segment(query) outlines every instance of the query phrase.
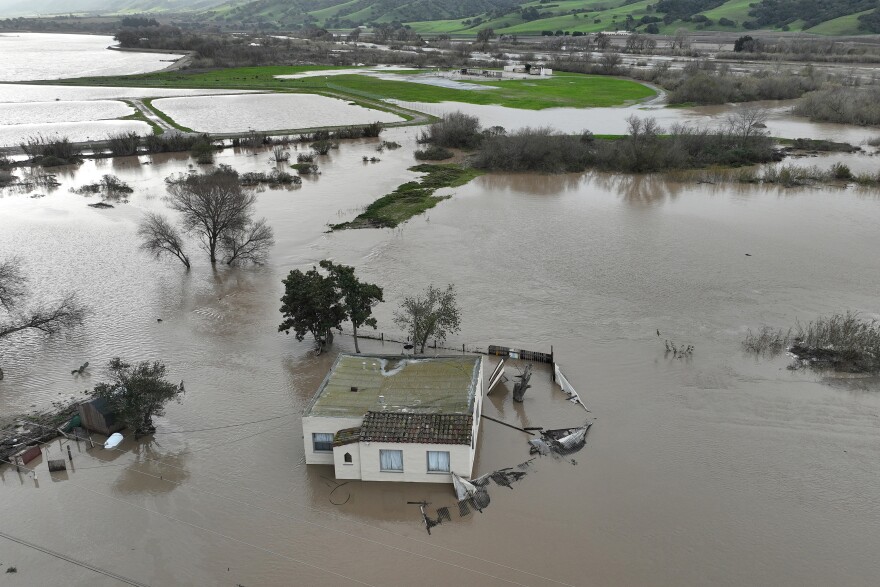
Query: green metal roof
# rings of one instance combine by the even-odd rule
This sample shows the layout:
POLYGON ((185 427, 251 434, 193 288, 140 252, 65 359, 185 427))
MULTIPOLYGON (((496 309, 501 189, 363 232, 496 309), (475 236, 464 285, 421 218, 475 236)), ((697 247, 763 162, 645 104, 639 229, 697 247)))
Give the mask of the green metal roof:
POLYGON ((409 358, 398 355, 354 355, 342 354, 337 359, 318 391, 304 412, 304 416, 345 417, 360 417, 371 411, 431 414, 471 414, 481 362, 481 356, 454 356, 409 358))

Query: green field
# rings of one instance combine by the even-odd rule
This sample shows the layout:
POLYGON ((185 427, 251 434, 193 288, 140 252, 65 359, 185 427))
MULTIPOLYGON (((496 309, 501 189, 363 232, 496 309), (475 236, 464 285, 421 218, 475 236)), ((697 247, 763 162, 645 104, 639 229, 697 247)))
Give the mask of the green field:
POLYGON ((58 84, 140 87, 209 88, 331 93, 348 97, 376 100, 394 99, 409 102, 460 102, 476 104, 497 105, 530 110, 558 107, 602 107, 620 105, 652 97, 657 93, 647 86, 633 81, 604 76, 572 74, 559 74, 542 79, 477 81, 468 82, 491 88, 486 90, 471 90, 447 88, 401 80, 389 80, 355 74, 320 76, 295 80, 279 80, 272 76, 333 68, 321 66, 273 66, 271 67, 233 68, 200 73, 164 72, 138 75, 72 79, 52 82, 58 84))

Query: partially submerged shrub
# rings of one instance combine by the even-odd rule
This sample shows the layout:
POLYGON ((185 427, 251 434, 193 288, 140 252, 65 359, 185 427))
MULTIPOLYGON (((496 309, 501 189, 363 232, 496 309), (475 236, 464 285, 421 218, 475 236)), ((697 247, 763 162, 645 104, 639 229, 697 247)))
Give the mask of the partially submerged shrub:
POLYGON ((760 355, 776 355, 787 349, 791 339, 791 330, 785 332, 781 329, 774 329, 768 326, 764 326, 759 332, 755 333, 749 330, 742 344, 744 349, 748 352, 760 355))
POLYGON ((28 137, 20 146, 28 157, 31 163, 47 167, 73 164, 82 162, 81 151, 66 137, 54 139, 39 135, 28 137))
POLYGON ((205 137, 196 141, 192 146, 190 151, 191 155, 195 158, 197 163, 202 164, 210 164, 214 162, 214 156, 215 148, 212 141, 209 138, 205 137))
POLYGON ((310 146, 317 154, 323 156, 328 154, 331 149, 339 147, 338 145, 328 140, 320 140, 313 142, 310 146))
POLYGON ((135 132, 123 132, 110 135, 108 138, 108 147, 112 156, 129 156, 137 154, 141 141, 141 137, 135 132))
POLYGON ((314 153, 297 153, 297 163, 312 163, 315 157, 314 153))
POLYGON ((242 186, 254 186, 262 184, 273 186, 296 184, 300 184, 302 180, 297 176, 291 174, 281 170, 275 169, 268 173, 258 172, 252 172, 244 173, 239 176, 239 181, 242 186))
POLYGON ((448 149, 435 145, 431 145, 423 150, 415 150, 414 157, 418 160, 426 160, 433 161, 449 159, 453 157, 454 153, 448 149))
POLYGON ((880 373, 880 324, 876 319, 867 320, 860 318, 857 313, 848 312, 844 314, 836 314, 829 317, 823 317, 804 325, 799 324, 790 349, 802 362, 812 367, 831 368, 841 371, 880 373))
POLYGON ((318 173, 318 167, 316 164, 303 162, 305 163, 297 163, 292 165, 292 168, 296 170, 300 175, 312 175, 318 173))
POLYGON ((838 162, 833 164, 831 168, 831 173, 835 179, 842 180, 848 180, 853 179, 853 175, 851 170, 847 165, 843 163, 838 162))
POLYGON ((99 182, 84 185, 73 191, 78 194, 85 195, 100 194, 106 198, 118 198, 134 192, 133 188, 125 182, 121 180, 116 176, 111 174, 104 174, 99 182))
POLYGON ((430 143, 437 146, 450 148, 473 149, 479 147, 483 139, 480 123, 477 117, 458 112, 445 115, 441 120, 430 125, 426 131, 422 131, 418 140, 422 143, 430 143))

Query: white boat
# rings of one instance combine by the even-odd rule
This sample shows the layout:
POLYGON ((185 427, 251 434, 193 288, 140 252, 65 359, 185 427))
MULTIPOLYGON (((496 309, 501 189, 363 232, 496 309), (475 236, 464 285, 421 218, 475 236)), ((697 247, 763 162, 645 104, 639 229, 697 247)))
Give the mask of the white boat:
POLYGON ((118 446, 122 442, 123 438, 121 434, 117 432, 108 437, 104 444, 104 449, 112 449, 118 446))

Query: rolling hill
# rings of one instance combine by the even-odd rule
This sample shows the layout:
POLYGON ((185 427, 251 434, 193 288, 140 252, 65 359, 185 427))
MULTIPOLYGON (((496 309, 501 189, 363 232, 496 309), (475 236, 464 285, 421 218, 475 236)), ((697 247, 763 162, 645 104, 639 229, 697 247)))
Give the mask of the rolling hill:
POLYGON ((0 16, 28 14, 128 14, 140 12, 181 17, 227 28, 256 28, 264 30, 282 30, 311 26, 350 31, 353 27, 403 23, 419 34, 475 35, 481 28, 490 27, 497 33, 528 35, 603 31, 623 29, 670 34, 679 29, 737 32, 752 30, 803 31, 823 35, 848 35, 880 32, 880 0, 442 0, 40 0, 14 0, 0 4, 0 16))

